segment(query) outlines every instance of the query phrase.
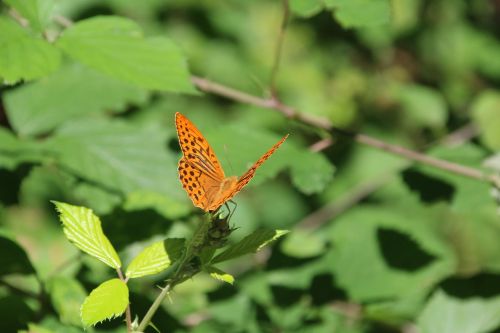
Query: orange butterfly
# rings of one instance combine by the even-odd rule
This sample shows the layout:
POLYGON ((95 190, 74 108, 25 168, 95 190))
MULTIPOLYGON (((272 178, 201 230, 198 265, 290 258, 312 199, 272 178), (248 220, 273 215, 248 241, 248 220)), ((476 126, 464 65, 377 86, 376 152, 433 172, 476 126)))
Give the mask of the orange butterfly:
POLYGON ((222 168, 213 150, 207 141, 191 121, 177 111, 176 116, 176 127, 180 145, 183 155, 178 164, 179 177, 184 188, 188 194, 194 205, 208 212, 212 212, 217 210, 243 188, 253 177, 257 168, 274 153, 277 148, 284 142, 288 135, 286 135, 251 166, 251 168, 240 177, 234 176, 226 177, 222 168))

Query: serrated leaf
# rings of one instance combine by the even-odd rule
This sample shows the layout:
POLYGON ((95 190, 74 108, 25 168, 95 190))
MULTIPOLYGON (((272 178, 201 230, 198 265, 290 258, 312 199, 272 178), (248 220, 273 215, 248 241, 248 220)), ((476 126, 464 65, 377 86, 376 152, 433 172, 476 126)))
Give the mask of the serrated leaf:
POLYGON ((114 318, 124 313, 129 302, 129 291, 126 283, 117 278, 106 281, 93 290, 83 303, 81 310, 81 319, 84 326, 91 326, 105 320, 114 318))
POLYGON ((500 326, 500 298, 496 297, 492 299, 473 298, 464 300, 449 296, 439 289, 431 298, 417 320, 417 326, 420 332, 427 333, 481 333, 490 332, 500 326))
POLYGON ((230 284, 233 285, 234 281, 234 277, 230 274, 223 271, 217 268, 212 266, 209 266, 204 268, 210 275, 213 278, 230 284))
POLYGON ((193 93, 195 91, 190 80, 186 62, 179 48, 170 40, 164 37, 150 38, 146 39, 142 37, 142 31, 134 22, 124 18, 111 16, 107 17, 102 16, 88 19, 78 22, 64 32, 56 44, 70 55, 79 61, 101 72, 121 80, 129 82, 145 88, 165 91, 193 93))
POLYGON ((77 280, 73 278, 61 276, 51 278, 47 283, 48 289, 51 298, 52 304, 59 315, 59 318, 62 323, 78 326, 81 324, 80 313, 81 306, 86 296, 86 292, 82 285, 77 280))
POLYGON ((67 238, 81 250, 90 255, 98 259, 107 265, 115 269, 121 267, 121 262, 114 248, 102 230, 100 219, 93 213, 91 209, 59 202, 53 201, 57 210, 60 214, 60 219, 63 224, 64 232, 67 238))
POLYGON ((237 243, 231 245, 226 249, 222 252, 214 257, 211 262, 213 264, 233 259, 247 254, 256 252, 266 245, 276 240, 290 231, 285 230, 276 230, 260 229, 255 231, 249 235, 245 237, 237 243))
POLYGON ((21 80, 30 80, 48 75, 59 67, 61 56, 59 51, 52 45, 40 38, 32 37, 24 30, 13 21, 5 17, 0 17, 0 76, 6 83, 11 84, 21 80))
POLYGON ((176 166, 178 157, 168 153, 165 147, 165 134, 158 128, 139 128, 120 121, 111 121, 89 120, 72 123, 68 123, 46 142, 44 147, 56 154, 56 161, 79 177, 89 180, 110 190, 125 194, 138 190, 153 191, 168 196, 170 200, 186 201, 186 197, 179 184, 176 166))
POLYGON ((174 262, 179 259, 183 252, 184 248, 185 240, 181 238, 169 238, 162 241, 158 241, 147 247, 136 256, 129 265, 126 272, 126 276, 130 278, 136 278, 156 274, 166 269, 174 262))
POLYGON ((46 26, 50 21, 52 10, 55 4, 54 0, 5 0, 5 4, 6 3, 17 10, 20 14, 30 22, 30 26, 35 30, 42 33, 46 26))
POLYGON ((4 97, 4 103, 10 122, 16 131, 22 136, 33 136, 49 131, 68 120, 73 120, 84 115, 125 111, 127 105, 144 103, 147 99, 148 95, 145 90, 132 85, 99 73, 93 70, 80 65, 71 65, 63 68, 53 75, 33 83, 5 92, 4 97))
POLYGON ((325 0, 326 5, 334 10, 334 15, 337 21, 345 28, 354 28, 379 26, 390 22, 391 12, 391 7, 388 0, 325 0))

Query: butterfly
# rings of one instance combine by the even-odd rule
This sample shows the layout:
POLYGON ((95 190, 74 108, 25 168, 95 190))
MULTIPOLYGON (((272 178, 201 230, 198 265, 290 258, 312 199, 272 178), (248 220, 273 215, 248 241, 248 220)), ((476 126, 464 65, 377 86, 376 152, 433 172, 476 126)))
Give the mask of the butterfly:
POLYGON ((178 111, 175 116, 176 126, 179 142, 183 155, 178 164, 179 177, 183 187, 192 201, 194 205, 202 209, 207 212, 214 212, 233 197, 254 177, 255 172, 260 165, 270 157, 287 138, 287 134, 262 156, 240 177, 234 176, 226 177, 221 165, 209 143, 191 121, 180 113, 178 111))

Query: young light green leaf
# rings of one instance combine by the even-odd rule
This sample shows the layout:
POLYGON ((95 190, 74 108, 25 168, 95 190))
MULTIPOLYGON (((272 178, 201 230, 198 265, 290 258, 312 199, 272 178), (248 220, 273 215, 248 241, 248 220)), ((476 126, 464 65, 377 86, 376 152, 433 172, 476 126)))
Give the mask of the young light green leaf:
POLYGON ((354 28, 379 26, 390 22, 391 11, 391 7, 388 0, 325 0, 326 5, 334 10, 334 15, 337 21, 345 28, 354 28))
POLYGON ((130 278, 136 278, 161 272, 168 267, 181 256, 184 248, 185 240, 181 238, 170 238, 163 241, 158 241, 147 247, 132 260, 126 271, 126 276, 130 278))
POLYGON ((209 273, 211 277, 220 281, 222 281, 228 283, 232 285, 234 282, 234 277, 230 274, 223 271, 217 268, 212 266, 205 267, 205 271, 209 273))
POLYGON ((221 262, 233 259, 247 254, 256 252, 266 245, 276 240, 290 231, 286 230, 279 230, 259 229, 247 236, 237 243, 230 246, 225 250, 213 258, 211 262, 212 264, 221 262))
POLYGON ((179 48, 169 39, 162 37, 146 39, 142 37, 142 31, 134 22, 124 18, 108 16, 109 17, 96 17, 81 21, 66 30, 58 41, 57 46, 79 61, 93 68, 111 76, 137 85, 145 88, 165 91, 195 93, 195 90, 191 82, 186 62, 179 48))
POLYGON ((50 21, 50 17, 55 3, 54 0, 5 0, 5 4, 6 3, 18 11, 21 16, 25 18, 29 21, 31 27, 38 32, 42 32, 46 26, 50 21))
POLYGON ((57 210, 60 214, 60 219, 63 224, 65 236, 79 248, 79 249, 96 258, 115 269, 121 267, 121 262, 113 246, 103 232, 100 219, 94 214, 92 210, 84 207, 76 206, 60 202, 53 201, 57 210))
POLYGON ((129 301, 129 291, 126 283, 117 278, 104 282, 91 292, 84 302, 81 309, 81 315, 82 323, 87 327, 98 323, 107 319, 111 319, 121 315, 125 311, 129 301))
POLYGON ((0 78, 7 83, 11 84, 21 80, 30 80, 48 75, 59 67, 61 55, 59 51, 45 40, 36 38, 31 36, 23 29, 13 21, 6 17, 0 17, 0 45, 2 45, 0 56, 0 78))
POLYGON ((122 112, 126 110, 127 105, 140 105, 147 100, 148 94, 146 90, 97 72, 83 65, 73 64, 62 68, 51 76, 6 92, 3 97, 5 106, 10 122, 18 134, 22 136, 33 136, 49 131, 68 120, 91 114, 117 112, 122 112))
POLYGON ((457 332, 464 333, 477 333, 490 332, 500 326, 500 298, 487 299, 475 298, 466 300, 450 297, 442 291, 437 291, 431 298, 417 320, 417 326, 420 332, 431 333, 453 333, 457 332))

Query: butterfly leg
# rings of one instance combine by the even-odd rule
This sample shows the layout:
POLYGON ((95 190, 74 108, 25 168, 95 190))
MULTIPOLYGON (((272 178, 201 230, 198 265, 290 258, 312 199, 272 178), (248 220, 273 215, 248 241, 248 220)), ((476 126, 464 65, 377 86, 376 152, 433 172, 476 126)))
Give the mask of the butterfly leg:
POLYGON ((237 207, 237 203, 235 202, 236 201, 230 200, 226 202, 225 201, 225 205, 229 212, 228 220, 230 220, 230 219, 234 213, 237 207), (232 203, 234 206, 232 212, 231 210, 228 203, 232 203))

